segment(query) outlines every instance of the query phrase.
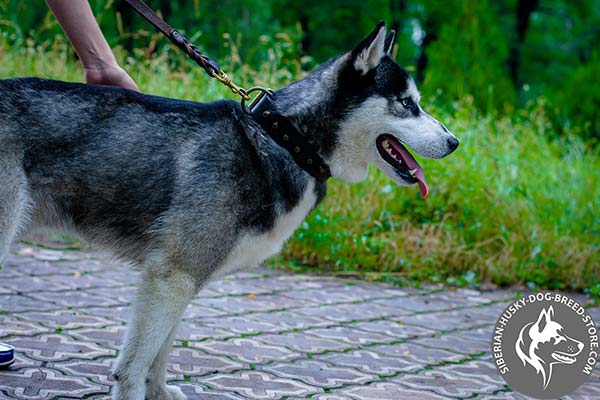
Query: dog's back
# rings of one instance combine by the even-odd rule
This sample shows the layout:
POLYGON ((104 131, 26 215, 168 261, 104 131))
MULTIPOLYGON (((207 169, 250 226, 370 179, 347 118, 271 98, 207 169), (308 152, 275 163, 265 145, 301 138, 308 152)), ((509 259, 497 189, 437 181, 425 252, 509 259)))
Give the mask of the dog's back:
MULTIPOLYGON (((0 81, 0 157, 3 173, 0 177, 0 259, 28 216, 37 225, 72 229, 92 241, 108 244, 119 255, 127 255, 128 259, 140 260, 161 241, 172 241, 171 249, 191 238, 207 243, 219 240, 223 250, 231 246, 246 224, 258 230, 269 228, 277 212, 279 194, 267 184, 278 176, 265 177, 265 165, 248 133, 239 120, 245 117, 235 102, 203 104, 145 95, 122 89, 27 78, 0 81)), ((268 157, 270 163, 288 163, 286 155, 276 151, 268 157)), ((283 193, 284 205, 298 201, 300 193, 283 193)), ((268 146, 260 150, 272 151, 268 146)))

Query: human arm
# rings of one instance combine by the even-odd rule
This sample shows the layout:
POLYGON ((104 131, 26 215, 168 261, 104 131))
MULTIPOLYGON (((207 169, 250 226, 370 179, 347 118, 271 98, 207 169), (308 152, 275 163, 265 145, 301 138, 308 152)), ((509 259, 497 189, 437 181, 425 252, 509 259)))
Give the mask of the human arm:
POLYGON ((133 80, 118 64, 94 17, 90 6, 87 0, 45 0, 48 4, 71 43, 80 59, 84 69, 86 82, 92 84, 119 86, 138 91, 138 87, 133 80))

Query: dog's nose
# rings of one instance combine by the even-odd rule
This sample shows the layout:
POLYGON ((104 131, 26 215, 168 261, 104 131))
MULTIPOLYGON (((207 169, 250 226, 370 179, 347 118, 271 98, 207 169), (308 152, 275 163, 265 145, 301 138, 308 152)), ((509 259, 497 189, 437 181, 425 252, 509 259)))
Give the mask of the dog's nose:
POLYGON ((448 145, 450 149, 451 152, 455 150, 459 146, 459 142, 457 138, 453 137, 449 137, 447 141, 448 141, 448 145))

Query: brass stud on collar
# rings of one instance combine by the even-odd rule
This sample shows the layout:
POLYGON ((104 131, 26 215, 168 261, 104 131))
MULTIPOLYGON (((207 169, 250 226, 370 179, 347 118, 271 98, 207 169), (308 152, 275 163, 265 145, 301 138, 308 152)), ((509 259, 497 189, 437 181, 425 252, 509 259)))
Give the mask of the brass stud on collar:
POLYGON ((289 140, 289 136, 286 134, 283 135, 283 140, 286 141, 288 141, 289 140))
POLYGON ((273 130, 274 129, 278 129, 279 125, 278 126, 278 122, 274 122, 272 125, 273 130))
POLYGON ((308 160, 307 158, 307 164, 312 165, 313 161, 310 157, 308 160))
POLYGON ((296 153, 300 153, 301 150, 300 147, 296 146, 294 149, 294 150, 296 153))
POLYGON ((270 112, 268 111, 264 111, 263 113, 263 117, 265 117, 265 118, 269 116, 270 114, 270 112))

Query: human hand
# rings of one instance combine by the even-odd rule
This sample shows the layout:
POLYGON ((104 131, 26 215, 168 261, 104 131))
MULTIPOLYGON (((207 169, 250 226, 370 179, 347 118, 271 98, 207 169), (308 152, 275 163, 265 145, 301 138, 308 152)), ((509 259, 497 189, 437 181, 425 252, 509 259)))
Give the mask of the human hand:
POLYGON ((115 86, 126 88, 139 92, 139 88, 133 80, 127 73, 127 72, 117 65, 111 66, 92 68, 84 67, 85 75, 85 79, 88 84, 115 86))

